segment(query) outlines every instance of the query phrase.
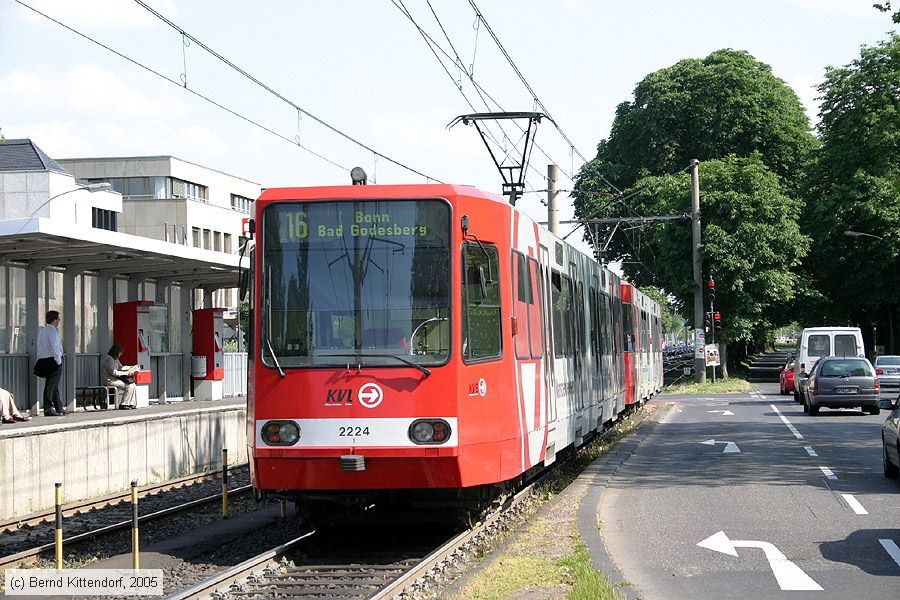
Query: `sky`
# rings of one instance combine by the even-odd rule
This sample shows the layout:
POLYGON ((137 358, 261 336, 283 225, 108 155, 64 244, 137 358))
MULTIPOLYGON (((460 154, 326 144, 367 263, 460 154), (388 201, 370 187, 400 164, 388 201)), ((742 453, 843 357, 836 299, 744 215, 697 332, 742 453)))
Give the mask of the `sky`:
MULTIPOLYGON (((469 0, 141 0, 158 15, 133 0, 0 0, 0 133, 7 138, 30 138, 52 158, 170 155, 272 187, 347 184, 351 167, 363 166, 371 183, 419 183, 431 181, 468 184, 499 194, 502 180, 474 126, 447 126, 457 116, 476 112, 537 111, 551 116, 539 122, 520 207, 537 220, 546 221, 547 164, 560 165, 560 190, 570 190, 580 165, 594 156, 597 143, 608 136, 618 103, 631 100, 634 86, 650 72, 724 48, 747 50, 795 90, 815 125, 818 109, 816 88, 828 66, 844 66, 859 56, 860 46, 878 44, 894 27, 889 16, 872 8, 873 0, 474 0, 481 18, 469 0), (23 3, 66 25, 70 30, 25 7, 23 3)), ((492 127, 490 142, 510 166, 522 149, 522 131, 511 121, 502 130, 492 127)), ((562 219, 572 218, 571 200, 563 193, 562 219)))

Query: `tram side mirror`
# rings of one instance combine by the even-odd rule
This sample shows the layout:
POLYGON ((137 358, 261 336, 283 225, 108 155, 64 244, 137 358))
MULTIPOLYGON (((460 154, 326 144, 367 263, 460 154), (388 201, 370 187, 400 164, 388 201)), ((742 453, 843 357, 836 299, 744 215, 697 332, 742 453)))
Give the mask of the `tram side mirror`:
POLYGON ((893 401, 887 398, 882 398, 877 402, 877 406, 882 409, 891 410, 895 409, 898 405, 897 403, 900 398, 893 401))

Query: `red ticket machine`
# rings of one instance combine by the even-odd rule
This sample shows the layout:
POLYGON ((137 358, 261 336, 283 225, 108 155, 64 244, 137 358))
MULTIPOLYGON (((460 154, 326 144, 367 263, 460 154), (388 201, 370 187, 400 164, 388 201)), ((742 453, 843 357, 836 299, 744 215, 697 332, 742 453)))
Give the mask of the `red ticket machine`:
POLYGON ((137 365, 140 370, 133 375, 136 386, 136 400, 139 407, 149 405, 149 385, 152 380, 150 357, 150 308, 155 303, 151 301, 132 301, 128 302, 116 303, 113 308, 113 323, 114 343, 120 344, 125 347, 120 360, 124 366, 137 365))
POLYGON ((218 400, 224 397, 224 308, 203 308, 193 310, 193 346, 192 375, 195 383, 194 388, 196 400, 218 400))

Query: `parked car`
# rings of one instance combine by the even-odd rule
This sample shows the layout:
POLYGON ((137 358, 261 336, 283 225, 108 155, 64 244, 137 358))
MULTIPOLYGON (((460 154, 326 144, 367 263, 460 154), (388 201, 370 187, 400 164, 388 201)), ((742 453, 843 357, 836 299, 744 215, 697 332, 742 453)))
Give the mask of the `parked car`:
MULTIPOLYGON (((842 357, 864 356, 864 348, 860 327, 815 327, 803 329, 797 343, 795 355, 795 389, 797 389, 798 379, 801 373, 811 374, 812 369, 817 360, 821 357, 833 356, 842 357)), ((803 402, 803 397, 797 390, 795 394, 795 400, 803 402)))
POLYGON ((900 400, 895 399, 881 398, 878 403, 879 407, 892 411, 885 421, 882 428, 883 459, 884 473, 886 477, 897 478, 900 473, 900 400))
POLYGON ((900 393, 900 356, 896 355, 883 355, 876 357, 874 365, 876 373, 882 393, 891 397, 895 396, 900 393))
POLYGON ((780 368, 779 381, 780 379, 780 395, 787 395, 794 392, 794 360, 790 357, 785 365, 780 368))
POLYGON ((804 396, 804 411, 812 415, 818 414, 820 408, 859 408, 874 415, 879 414, 879 384, 871 363, 864 357, 829 356, 818 360, 809 376, 802 385, 804 396))

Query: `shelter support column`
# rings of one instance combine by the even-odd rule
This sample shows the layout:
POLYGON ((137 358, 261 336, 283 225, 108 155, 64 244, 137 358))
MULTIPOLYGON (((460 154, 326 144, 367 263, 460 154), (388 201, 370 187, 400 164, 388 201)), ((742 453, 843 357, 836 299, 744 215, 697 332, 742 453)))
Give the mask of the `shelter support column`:
POLYGON ((75 282, 76 272, 68 268, 63 275, 63 324, 65 333, 62 337, 64 354, 65 376, 62 398, 66 412, 75 412, 75 395, 77 368, 76 345, 76 337, 77 325, 76 321, 75 282))
POLYGON ((40 408, 39 382, 43 381, 30 374, 31 369, 37 360, 37 352, 36 343, 39 329, 43 324, 44 316, 39 306, 38 297, 38 277, 41 270, 30 267, 25 270, 26 334, 28 342, 29 368, 28 405, 31 415, 36 416, 40 408))
MULTIPOLYGON (((157 365, 157 386, 158 404, 167 404, 167 384, 168 380, 167 363, 167 356, 164 355, 159 358, 157 365)), ((157 280, 155 299, 156 304, 166 306, 170 305, 167 301, 170 284, 162 280, 157 280)), ((167 337, 171 340, 171 334, 167 337)), ((166 326, 168 329, 168 318, 166 326)))
POLYGON ((97 325, 99 352, 101 356, 107 352, 111 345, 110 335, 111 329, 109 321, 109 287, 110 279, 109 275, 102 274, 97 277, 97 325))
POLYGON ((182 397, 185 402, 193 399, 191 395, 192 371, 192 353, 193 345, 192 322, 191 318, 193 307, 193 288, 184 283, 180 288, 181 299, 180 304, 181 351, 182 355, 182 397))

